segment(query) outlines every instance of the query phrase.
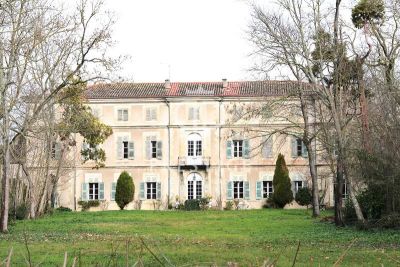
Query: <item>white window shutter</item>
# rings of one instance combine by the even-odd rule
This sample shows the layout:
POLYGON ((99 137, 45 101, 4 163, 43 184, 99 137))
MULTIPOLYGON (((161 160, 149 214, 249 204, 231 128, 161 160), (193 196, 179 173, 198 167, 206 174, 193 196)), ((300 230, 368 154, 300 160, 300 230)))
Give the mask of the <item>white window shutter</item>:
POLYGON ((161 198, 161 184, 162 183, 158 182, 156 184, 156 198, 160 200, 161 198))
POLYGON ((145 143, 145 147, 146 159, 151 159, 151 144, 150 137, 147 137, 145 143))
POLYGON ((195 114, 195 120, 199 120, 200 118, 200 108, 198 107, 194 110, 196 111, 195 114))
POLYGON ((247 138, 246 140, 243 140, 243 157, 247 159, 250 158, 250 142, 247 138))
POLYGON ((150 108, 147 108, 146 111, 146 121, 150 121, 151 119, 151 112, 150 108))
POLYGON ((308 151, 303 141, 302 144, 302 156, 304 157, 308 157, 308 151))
POLYGON ((243 185, 244 185, 244 198, 247 200, 251 199, 250 198, 250 185, 248 181, 245 181, 243 185))
POLYGON ((129 115, 129 114, 128 110, 123 110, 123 119, 124 121, 128 121, 129 115))
POLYGON ((117 110, 117 119, 118 121, 122 121, 123 119, 122 110, 118 109, 120 110, 117 110))
POLYGON ((162 159, 162 141, 158 141, 156 144, 157 148, 156 146, 156 155, 157 159, 162 159))
POLYGON ((156 108, 152 108, 151 111, 151 120, 157 120, 157 109, 156 108))
POLYGON ((60 159, 61 155, 61 144, 58 142, 56 142, 55 145, 55 159, 58 159, 56 160, 60 159))
POLYGON ((232 200, 233 198, 233 182, 231 181, 230 180, 227 184, 227 197, 226 195, 227 200, 232 200))
POLYGON ((294 137, 291 137, 291 156, 294 158, 298 157, 297 156, 297 141, 296 137, 292 136, 294 137))
POLYGON ((111 201, 115 201, 116 188, 116 184, 118 183, 114 182, 111 184, 111 194, 110 199, 111 201))
POLYGON ((192 120, 194 119, 194 109, 195 108, 191 107, 189 109, 189 117, 188 115, 189 118, 187 119, 192 120))
POLYGON ((263 182, 261 181, 257 181, 256 184, 256 199, 259 200, 263 198, 263 182))
POLYGON ((89 184, 87 183, 82 183, 81 198, 82 201, 87 201, 88 199, 88 193, 89 189, 88 191, 89 184))
POLYGON ((117 159, 123 159, 123 138, 121 137, 117 137, 117 159))
POLYGON ((140 184, 140 189, 139 198, 142 200, 146 199, 145 198, 145 184, 146 183, 142 182, 140 184))
POLYGON ((134 149, 135 151, 134 146, 134 142, 129 142, 128 145, 128 158, 130 159, 134 159, 135 156, 134 149))
POLYGON ((99 183, 99 198, 100 200, 104 200, 104 183, 99 183))
POLYGON ((231 159, 232 157, 233 152, 232 145, 233 147, 233 142, 230 140, 229 139, 226 143, 226 157, 227 159, 231 159))

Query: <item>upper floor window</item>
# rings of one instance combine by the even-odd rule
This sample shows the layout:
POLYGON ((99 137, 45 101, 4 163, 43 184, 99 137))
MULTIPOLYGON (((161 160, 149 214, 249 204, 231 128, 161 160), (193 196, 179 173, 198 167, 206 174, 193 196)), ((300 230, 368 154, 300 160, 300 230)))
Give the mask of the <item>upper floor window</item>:
POLYGON ((155 107, 149 107, 147 108, 146 109, 146 121, 152 121, 157 120, 157 108, 155 107))
POLYGON ((291 146, 292 152, 292 157, 308 157, 308 152, 306 147, 304 143, 301 138, 292 138, 292 142, 291 146))
POLYGON ((117 140, 117 158, 120 159, 134 159, 135 155, 135 149, 134 142, 132 141, 127 141, 129 140, 127 136, 123 136, 125 137, 118 137, 117 140))
POLYGON ((264 158, 272 158, 273 156, 273 141, 272 136, 266 137, 267 136, 263 137, 262 152, 263 159, 264 158))
POLYGON ((160 159, 162 158, 162 143, 161 141, 157 141, 155 136, 151 136, 153 137, 148 137, 147 136, 145 145, 146 153, 146 159, 151 159, 155 158, 160 159))
POLYGON ((193 133, 188 136, 188 151, 188 156, 191 157, 198 156, 202 156, 202 142, 201 137, 200 135, 196 133, 193 133))
POLYGON ((100 118, 100 110, 97 108, 91 108, 91 112, 94 117, 99 118, 100 118))
POLYGON ((200 108, 198 107, 190 107, 189 110, 188 119, 191 120, 199 120, 200 118, 200 108))
POLYGON ((60 159, 61 153, 61 144, 57 142, 53 141, 51 144, 51 158, 54 159, 60 159))
POLYGON ((118 109, 118 115, 117 120, 120 121, 128 121, 128 109, 118 109))
POLYGON ((249 158, 250 156, 250 145, 249 140, 245 140, 247 139, 243 140, 228 140, 227 143, 227 151, 226 149, 227 157, 228 159, 233 158, 249 158))

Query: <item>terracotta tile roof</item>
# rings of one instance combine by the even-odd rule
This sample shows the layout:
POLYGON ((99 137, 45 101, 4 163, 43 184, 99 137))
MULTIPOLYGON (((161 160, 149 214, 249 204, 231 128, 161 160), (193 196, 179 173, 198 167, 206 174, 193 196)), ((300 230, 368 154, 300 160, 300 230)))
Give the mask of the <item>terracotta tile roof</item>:
POLYGON ((298 89, 300 85, 306 88, 310 84, 291 81, 244 81, 242 82, 228 82, 226 88, 223 88, 223 82, 184 82, 170 83, 170 88, 166 89, 164 83, 111 83, 97 84, 89 86, 86 92, 86 99, 113 99, 136 98, 151 98, 174 97, 210 96, 219 97, 253 97, 280 96, 287 95, 298 89))

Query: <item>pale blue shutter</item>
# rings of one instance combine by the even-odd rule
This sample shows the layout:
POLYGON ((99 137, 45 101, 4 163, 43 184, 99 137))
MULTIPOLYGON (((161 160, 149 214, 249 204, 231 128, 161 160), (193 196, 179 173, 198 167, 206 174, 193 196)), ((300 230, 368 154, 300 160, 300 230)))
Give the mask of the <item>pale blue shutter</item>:
POLYGON ((296 137, 291 137, 291 156, 294 158, 298 157, 297 156, 297 141, 296 137))
POLYGON ((263 188, 263 182, 261 181, 257 181, 256 184, 256 199, 258 200, 263 198, 262 190, 263 188))
POLYGON ((247 140, 243 140, 243 157, 247 159, 250 158, 250 141, 246 139, 247 140))
POLYGON ((227 159, 231 159, 232 157, 232 143, 234 143, 230 140, 229 139, 226 143, 226 155, 227 159))
POLYGON ((229 200, 233 199, 233 182, 231 181, 227 183, 227 199, 229 200))
POLYGON ((123 139, 122 137, 118 137, 117 140, 117 152, 116 150, 117 155, 117 159, 122 159, 123 157, 123 139))
POLYGON ((161 197, 161 183, 157 182, 159 183, 156 183, 156 195, 157 199, 159 199, 160 201, 161 197))
POLYGON ((248 181, 245 181, 244 184, 244 198, 247 200, 251 199, 250 198, 250 185, 248 181))
POLYGON ((270 136, 267 140, 267 137, 264 137, 262 151, 262 156, 265 158, 269 158, 273 157, 273 143, 272 136, 270 136))
POLYGON ((308 157, 308 151, 304 143, 302 141, 302 156, 304 157, 308 157))
POLYGON ((139 197, 142 201, 143 200, 145 199, 145 184, 146 183, 142 182, 140 184, 140 192, 139 197))
POLYGON ((60 159, 61 155, 61 144, 58 142, 56 142, 55 145, 55 159, 60 159))
POLYGON ((116 188, 116 184, 118 183, 114 182, 111 184, 111 195, 110 199, 111 201, 115 201, 116 188))
POLYGON ((100 200, 104 200, 104 183, 99 183, 99 198, 100 200))
POLYGON ((117 111, 117 119, 118 121, 122 121, 123 119, 123 114, 122 116, 123 111, 121 109, 117 111))
POLYGON ((135 156, 134 151, 134 142, 129 142, 128 145, 128 158, 130 159, 134 159, 135 156))
POLYGON ((162 159, 162 143, 163 142, 159 141, 155 144, 157 145, 156 150, 156 155, 157 159, 162 159))
POLYGON ((129 115, 129 114, 128 110, 124 110, 123 113, 123 119, 124 121, 128 121, 129 115))
POLYGON ((156 108, 152 108, 151 111, 151 120, 157 120, 157 109, 156 108))
POLYGON ((89 187, 88 183, 82 183, 81 198, 82 201, 87 201, 88 197, 88 187, 89 187))

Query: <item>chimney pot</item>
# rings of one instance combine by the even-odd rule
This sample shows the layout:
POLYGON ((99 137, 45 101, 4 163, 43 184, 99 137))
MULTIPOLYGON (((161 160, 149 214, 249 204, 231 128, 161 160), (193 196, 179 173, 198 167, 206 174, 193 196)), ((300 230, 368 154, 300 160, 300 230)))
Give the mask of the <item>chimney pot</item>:
POLYGON ((223 88, 227 88, 228 87, 228 83, 226 78, 222 79, 222 82, 223 88))
POLYGON ((165 89, 171 89, 171 84, 169 79, 166 79, 164 85, 165 89))

